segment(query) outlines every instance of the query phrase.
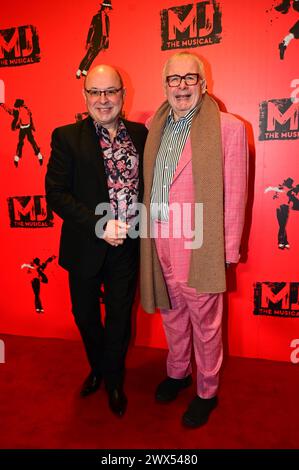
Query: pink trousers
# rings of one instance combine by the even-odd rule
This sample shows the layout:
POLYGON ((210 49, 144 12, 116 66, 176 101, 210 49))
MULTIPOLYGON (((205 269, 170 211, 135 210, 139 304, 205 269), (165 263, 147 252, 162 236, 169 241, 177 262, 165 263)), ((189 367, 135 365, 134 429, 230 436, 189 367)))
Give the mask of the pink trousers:
MULTIPOLYGON (((183 378, 192 372, 191 358, 193 346, 197 370, 197 394, 202 398, 211 398, 217 394, 219 379, 219 372, 223 358, 222 335, 223 294, 197 294, 195 289, 187 286, 188 272, 190 254, 186 250, 182 250, 181 262, 176 267, 175 273, 172 265, 171 246, 171 238, 161 238, 158 234, 155 238, 156 248, 170 297, 172 306, 172 310, 161 310, 162 319, 169 349, 167 360, 167 376, 174 378, 183 378)), ((165 222, 155 222, 157 228, 161 224, 165 226, 165 222)))

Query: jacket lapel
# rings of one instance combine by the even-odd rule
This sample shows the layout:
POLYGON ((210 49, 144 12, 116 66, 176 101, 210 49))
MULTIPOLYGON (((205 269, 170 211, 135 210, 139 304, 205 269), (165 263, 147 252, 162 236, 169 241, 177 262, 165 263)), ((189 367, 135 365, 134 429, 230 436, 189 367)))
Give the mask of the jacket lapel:
POLYGON ((189 135, 180 158, 171 184, 173 184, 176 179, 185 167, 190 161, 192 158, 191 140, 189 135))
POLYGON ((84 125, 82 133, 82 155, 90 161, 94 167, 96 175, 99 177, 99 183, 107 189, 107 196, 108 194, 108 190, 107 181, 104 164, 102 151, 99 142, 99 138, 96 132, 93 122, 91 118, 87 118, 84 122, 84 125))
POLYGON ((141 137, 139 132, 136 129, 133 123, 130 122, 124 119, 123 120, 124 124, 133 143, 133 144, 135 147, 140 158, 142 157, 143 153, 143 145, 140 137, 141 137))

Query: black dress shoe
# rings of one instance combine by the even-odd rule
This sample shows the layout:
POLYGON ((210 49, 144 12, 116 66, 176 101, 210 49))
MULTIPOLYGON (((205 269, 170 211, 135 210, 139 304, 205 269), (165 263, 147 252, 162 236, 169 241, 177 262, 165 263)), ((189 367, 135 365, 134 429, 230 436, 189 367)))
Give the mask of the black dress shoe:
POLYGON ((81 397, 85 397, 97 391, 100 386, 102 378, 102 377, 94 375, 93 371, 88 376, 83 383, 80 393, 81 397))
POLYGON ((176 399, 179 392, 183 389, 191 385, 192 381, 191 375, 181 379, 176 379, 168 377, 159 384, 156 390, 155 397, 157 401, 162 402, 168 402, 172 401, 176 399))
POLYGON ((285 52, 287 47, 283 41, 278 45, 280 57, 281 60, 285 59, 284 58, 285 52))
POLYGON ((217 406, 218 400, 216 396, 208 399, 204 399, 198 396, 196 396, 191 402, 188 407, 182 418, 182 422, 184 426, 191 428, 195 428, 199 427, 203 425, 207 422, 212 411, 217 406))
POLYGON ((107 390, 108 394, 109 406, 112 412, 118 416, 120 417, 123 416, 126 410, 127 404, 127 399, 125 394, 122 389, 123 388, 117 388, 107 390))

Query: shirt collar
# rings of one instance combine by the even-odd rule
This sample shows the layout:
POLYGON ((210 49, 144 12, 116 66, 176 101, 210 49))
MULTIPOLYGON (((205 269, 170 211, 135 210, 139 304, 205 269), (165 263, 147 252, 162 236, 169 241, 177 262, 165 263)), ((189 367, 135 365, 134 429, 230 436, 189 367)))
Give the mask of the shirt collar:
POLYGON ((167 122, 168 124, 176 122, 187 123, 190 127, 193 118, 198 109, 198 105, 192 109, 184 116, 175 121, 174 118, 173 110, 171 109, 169 113, 167 122))
MULTIPOLYGON (((96 132, 98 136, 105 135, 109 135, 109 133, 107 129, 97 122, 95 121, 93 121, 94 127, 95 125, 96 132)), ((126 128, 122 120, 120 119, 119 118, 117 131, 116 135, 118 135, 123 131, 125 130, 126 132, 126 128)))

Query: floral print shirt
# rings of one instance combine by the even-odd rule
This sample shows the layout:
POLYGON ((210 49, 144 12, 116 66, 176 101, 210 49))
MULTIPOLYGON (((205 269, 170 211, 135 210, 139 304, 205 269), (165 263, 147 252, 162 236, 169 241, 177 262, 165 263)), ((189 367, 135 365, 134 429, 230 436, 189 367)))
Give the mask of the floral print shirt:
POLYGON ((135 216, 136 210, 136 203, 138 202, 139 182, 139 156, 133 143, 123 122, 120 119, 116 136, 111 143, 109 132, 106 128, 95 122, 96 130, 100 140, 100 145, 103 152, 104 164, 107 180, 111 209, 115 219, 119 219, 125 222, 130 221, 135 216))

